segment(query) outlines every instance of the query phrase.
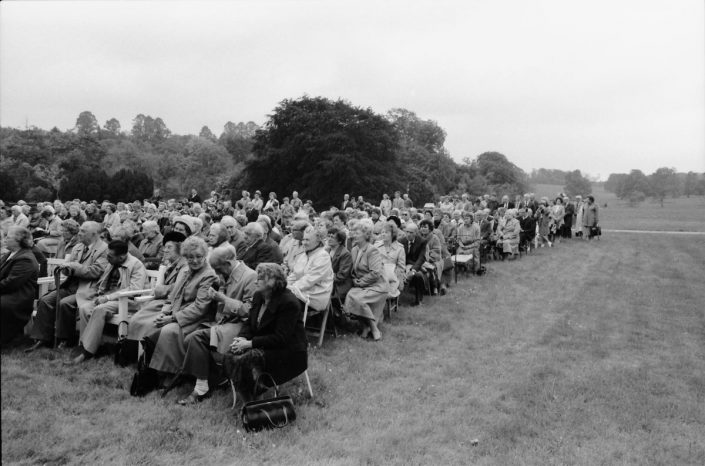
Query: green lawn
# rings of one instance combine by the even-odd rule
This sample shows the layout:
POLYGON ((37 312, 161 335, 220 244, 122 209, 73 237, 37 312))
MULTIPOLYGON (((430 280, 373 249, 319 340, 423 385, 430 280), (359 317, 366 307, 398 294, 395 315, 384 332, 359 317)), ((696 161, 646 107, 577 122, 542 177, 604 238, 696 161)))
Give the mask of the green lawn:
POLYGON ((220 392, 197 407, 182 408, 173 403, 191 387, 184 387, 162 399, 155 393, 143 399, 132 399, 127 392, 132 370, 115 367, 107 356, 93 361, 76 371, 59 363, 68 357, 47 349, 29 356, 14 350, 2 355, 2 460, 4 464, 367 464, 636 464, 705 464, 705 289, 702 282, 705 253, 702 237, 674 238, 668 235, 606 234, 601 241, 564 243, 513 262, 489 264, 489 273, 481 278, 462 278, 448 296, 436 298, 420 308, 402 307, 390 323, 382 324, 383 342, 371 343, 348 334, 311 351, 309 370, 316 398, 307 400, 301 380, 283 387, 295 396, 298 419, 292 427, 272 432, 245 435, 229 406, 229 393, 220 392))

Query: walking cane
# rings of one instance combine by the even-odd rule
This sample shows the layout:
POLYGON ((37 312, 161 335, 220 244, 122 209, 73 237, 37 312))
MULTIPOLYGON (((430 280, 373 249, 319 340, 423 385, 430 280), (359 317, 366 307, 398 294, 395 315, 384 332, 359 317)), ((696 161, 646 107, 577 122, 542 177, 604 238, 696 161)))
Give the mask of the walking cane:
POLYGON ((61 278, 61 267, 56 267, 53 272, 55 288, 56 295, 55 306, 55 314, 54 337, 54 348, 58 347, 59 340, 58 335, 58 329, 60 314, 60 306, 61 296, 60 292, 61 278))

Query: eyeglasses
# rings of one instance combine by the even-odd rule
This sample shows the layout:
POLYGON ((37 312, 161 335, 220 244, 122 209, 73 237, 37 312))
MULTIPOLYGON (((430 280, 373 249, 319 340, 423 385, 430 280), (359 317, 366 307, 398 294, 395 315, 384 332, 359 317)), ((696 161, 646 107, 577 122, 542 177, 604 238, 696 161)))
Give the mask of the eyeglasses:
POLYGON ((185 255, 183 256, 187 261, 192 262, 198 262, 204 259, 205 256, 201 255, 185 255))

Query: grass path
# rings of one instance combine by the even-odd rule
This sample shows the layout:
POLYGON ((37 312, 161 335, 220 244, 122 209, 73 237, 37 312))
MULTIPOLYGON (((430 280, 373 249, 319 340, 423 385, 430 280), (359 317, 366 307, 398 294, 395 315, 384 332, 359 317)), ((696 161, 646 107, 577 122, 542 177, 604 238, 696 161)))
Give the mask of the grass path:
POLYGON ((76 375, 60 364, 51 349, 28 356, 15 351, 2 355, 2 455, 4 464, 112 463, 117 464, 493 464, 705 464, 705 289, 702 278, 705 267, 705 249, 701 238, 660 235, 605 235, 600 242, 561 244, 509 263, 491 263, 487 277, 461 278, 450 294, 418 308, 403 307, 383 328, 383 343, 369 343, 349 335, 328 341, 310 353, 310 370, 316 399, 306 400, 301 380, 284 387, 296 397, 298 419, 294 426, 280 431, 244 435, 228 408, 228 393, 220 393, 196 407, 182 408, 173 403, 188 387, 161 400, 156 393, 138 401, 126 393, 132 370, 115 368, 107 357, 90 362, 76 375))

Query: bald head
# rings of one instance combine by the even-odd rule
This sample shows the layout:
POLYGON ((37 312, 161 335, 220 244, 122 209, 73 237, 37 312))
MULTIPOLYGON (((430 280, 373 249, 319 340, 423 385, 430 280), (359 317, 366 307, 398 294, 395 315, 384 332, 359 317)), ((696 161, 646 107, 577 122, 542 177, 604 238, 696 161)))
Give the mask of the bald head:
POLYGON ((89 246, 94 243, 99 239, 99 235, 103 225, 93 221, 85 221, 80 227, 78 235, 78 238, 80 242, 87 246, 89 246))

